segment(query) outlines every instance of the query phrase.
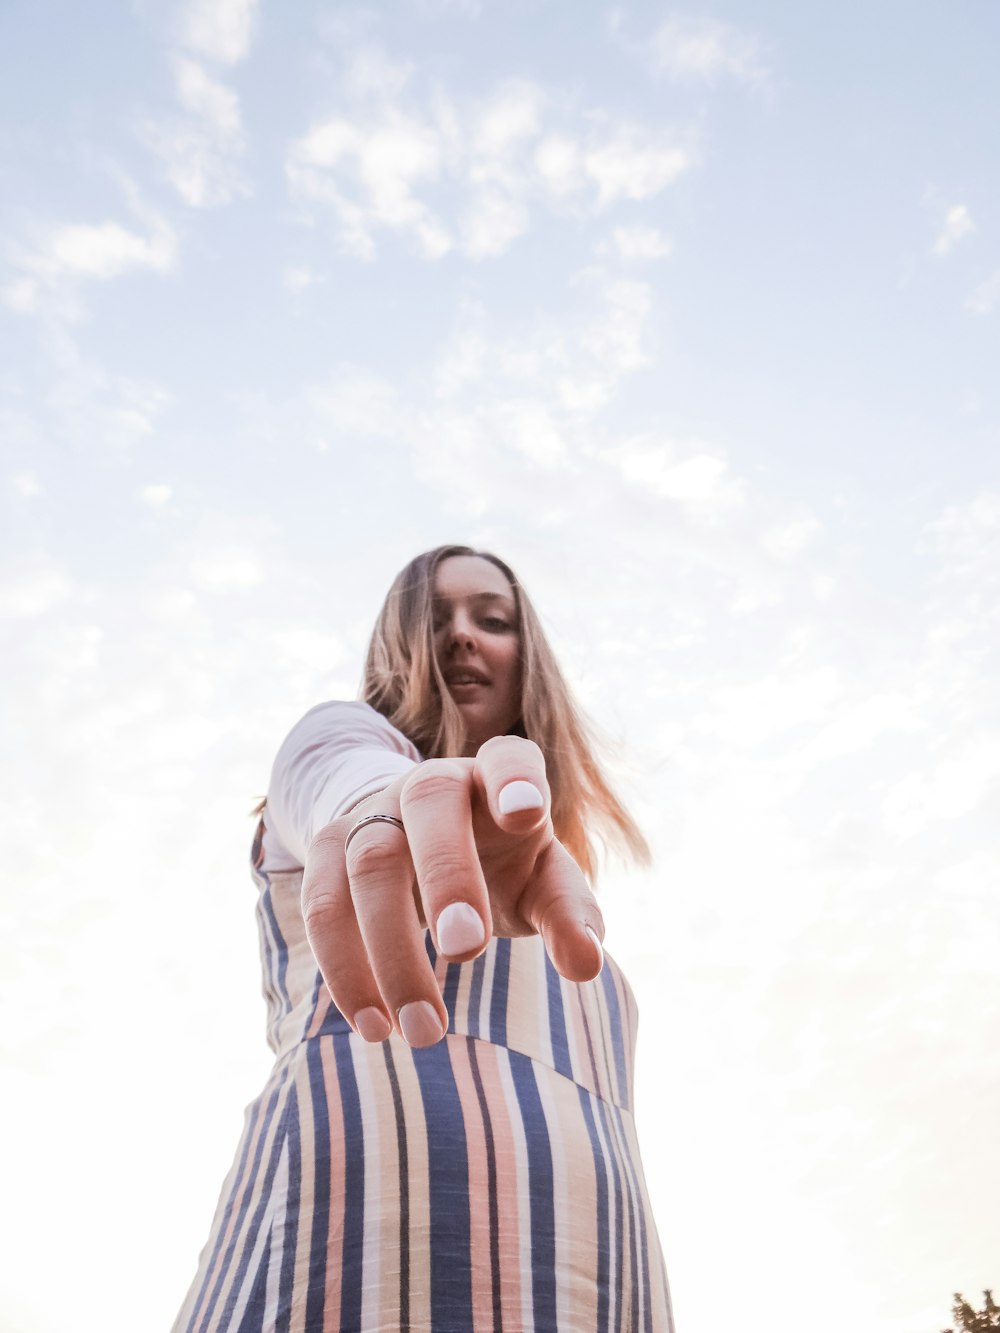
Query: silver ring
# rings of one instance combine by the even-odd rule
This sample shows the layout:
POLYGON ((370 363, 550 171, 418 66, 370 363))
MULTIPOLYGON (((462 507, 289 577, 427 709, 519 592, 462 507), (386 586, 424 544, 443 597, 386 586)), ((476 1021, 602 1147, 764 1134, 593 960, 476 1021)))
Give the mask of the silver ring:
POLYGON ((405 827, 402 821, 395 817, 383 814, 373 814, 362 819, 350 829, 344 844, 345 855, 351 840, 360 829, 369 824, 376 822, 385 822, 393 825, 405 832, 405 827))

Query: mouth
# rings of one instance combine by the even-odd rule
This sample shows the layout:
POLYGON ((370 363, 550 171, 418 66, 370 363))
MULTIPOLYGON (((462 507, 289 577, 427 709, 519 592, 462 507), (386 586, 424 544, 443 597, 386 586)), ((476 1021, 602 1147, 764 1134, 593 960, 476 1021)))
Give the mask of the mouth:
POLYGON ((472 668, 454 669, 445 675, 446 682, 451 689, 468 687, 476 685, 481 686, 488 685, 489 681, 481 672, 472 668))

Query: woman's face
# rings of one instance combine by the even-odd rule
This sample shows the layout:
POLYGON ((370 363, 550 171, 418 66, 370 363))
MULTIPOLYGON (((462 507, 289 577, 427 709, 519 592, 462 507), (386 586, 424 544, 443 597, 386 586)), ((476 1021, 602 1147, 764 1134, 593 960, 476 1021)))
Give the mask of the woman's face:
POLYGON ((493 563, 478 556, 451 556, 438 563, 433 586, 434 641, 437 659, 452 697, 462 713, 467 727, 466 755, 474 755, 487 739, 508 732, 521 716, 520 632, 514 595, 506 576, 493 563))

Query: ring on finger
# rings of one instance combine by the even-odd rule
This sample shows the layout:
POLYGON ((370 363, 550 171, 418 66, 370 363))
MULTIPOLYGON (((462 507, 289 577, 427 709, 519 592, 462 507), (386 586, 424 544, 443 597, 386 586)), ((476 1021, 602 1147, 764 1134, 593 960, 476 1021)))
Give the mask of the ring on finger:
POLYGON ((405 832, 405 826, 399 818, 384 814, 371 814, 362 819, 351 828, 346 837, 344 845, 345 854, 354 835, 363 827, 374 822, 385 822, 393 825, 405 832))

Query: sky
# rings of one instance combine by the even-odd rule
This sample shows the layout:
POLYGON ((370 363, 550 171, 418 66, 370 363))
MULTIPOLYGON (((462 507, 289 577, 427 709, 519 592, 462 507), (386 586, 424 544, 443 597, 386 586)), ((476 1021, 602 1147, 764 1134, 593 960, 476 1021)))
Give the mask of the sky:
POLYGON ((612 952, 640 1000, 636 1122, 681 1333, 799 1333, 940 1333, 954 1293, 1000 1284, 1000 982, 1000 690, 1000 197, 997 3, 615 5, 562 0, 391 0, 375 5, 235 0, 13 3, 0 10, 0 613, 4 917, 0 946, 0 1045, 5 1115, 0 1326, 4 1333, 125 1333, 169 1326, 191 1278, 243 1117, 269 1072, 248 856, 254 804, 284 733, 315 702, 356 696, 368 633, 391 578, 415 553, 448 540, 497 551, 526 583, 581 704, 606 739, 609 769, 655 849, 651 872, 610 865, 598 883, 612 952))

